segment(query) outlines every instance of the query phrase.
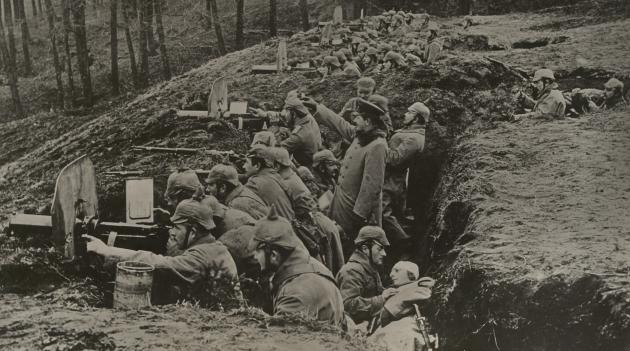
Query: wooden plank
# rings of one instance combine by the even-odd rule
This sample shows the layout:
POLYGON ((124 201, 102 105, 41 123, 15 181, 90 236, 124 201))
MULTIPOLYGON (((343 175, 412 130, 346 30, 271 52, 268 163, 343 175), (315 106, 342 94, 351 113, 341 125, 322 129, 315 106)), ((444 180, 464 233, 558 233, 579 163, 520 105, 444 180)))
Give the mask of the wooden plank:
POLYGON ((179 117, 187 117, 204 118, 208 117, 208 111, 204 111, 186 110, 177 110, 175 114, 179 117))
POLYGON ((332 33, 332 23, 328 22, 323 28, 321 32, 320 43, 320 45, 325 46, 330 44, 332 33))
POLYGON ((208 99, 208 116, 215 119, 221 118, 223 112, 227 111, 229 107, 228 97, 228 93, 227 80, 225 77, 220 77, 213 83, 212 88, 210 95, 208 99))
POLYGON ((288 65, 287 48, 287 43, 286 39, 281 39, 278 45, 277 62, 277 71, 280 72, 284 71, 288 65))
POLYGON ((98 202, 95 171, 93 163, 85 154, 69 164, 62 169, 57 178, 51 211, 53 231, 53 239, 56 244, 64 247, 64 257, 67 259, 74 259, 77 253, 77 239, 74 232, 76 220, 98 215, 98 202))
POLYGON ((265 74, 276 73, 278 72, 277 67, 277 65, 253 65, 252 68, 252 73, 258 74, 260 73, 265 74))
POLYGON ((342 6, 336 6, 334 10, 333 17, 333 24, 338 25, 343 23, 343 11, 342 6))

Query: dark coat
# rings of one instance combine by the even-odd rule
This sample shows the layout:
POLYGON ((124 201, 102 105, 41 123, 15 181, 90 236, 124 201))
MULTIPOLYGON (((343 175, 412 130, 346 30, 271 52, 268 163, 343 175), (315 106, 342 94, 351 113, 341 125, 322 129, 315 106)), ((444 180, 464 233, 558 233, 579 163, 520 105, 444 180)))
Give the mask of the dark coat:
POLYGON ((336 278, 342 295, 345 312, 352 318, 355 323, 359 324, 365 321, 369 321, 376 316, 382 311, 385 301, 382 295, 383 288, 379 273, 370 263, 368 257, 363 253, 359 251, 355 251, 347 262, 337 274, 336 278))

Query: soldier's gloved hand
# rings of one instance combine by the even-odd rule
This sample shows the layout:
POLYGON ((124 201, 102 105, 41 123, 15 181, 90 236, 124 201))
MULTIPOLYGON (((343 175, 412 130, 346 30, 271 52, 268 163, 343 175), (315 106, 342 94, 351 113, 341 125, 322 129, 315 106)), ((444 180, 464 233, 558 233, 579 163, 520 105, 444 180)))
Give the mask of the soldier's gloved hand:
POLYGON ((301 100, 304 106, 308 108, 309 110, 309 111, 313 112, 317 110, 317 106, 318 104, 315 100, 310 97, 305 97, 301 99, 301 100))
POLYGON ((398 293, 398 290, 394 288, 387 288, 389 289, 385 289, 382 294, 383 298, 386 300, 395 295, 398 293))
POLYGON ((84 235, 81 237, 86 240, 87 245, 87 252, 93 252, 97 254, 102 255, 106 252, 108 247, 107 246, 104 242, 97 238, 89 235, 84 235))
POLYGON ((251 108, 250 111, 255 117, 261 118, 265 118, 267 117, 267 113, 265 110, 257 108, 251 108))

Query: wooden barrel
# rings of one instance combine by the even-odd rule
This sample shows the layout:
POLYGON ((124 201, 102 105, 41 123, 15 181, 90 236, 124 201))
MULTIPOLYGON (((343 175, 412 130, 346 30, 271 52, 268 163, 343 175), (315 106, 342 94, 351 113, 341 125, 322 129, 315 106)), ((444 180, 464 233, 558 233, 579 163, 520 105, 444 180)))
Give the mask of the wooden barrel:
POLYGON ((128 261, 117 263, 117 269, 115 286, 113 300, 113 308, 134 309, 147 306, 151 306, 151 293, 152 287, 154 266, 140 262, 128 261))

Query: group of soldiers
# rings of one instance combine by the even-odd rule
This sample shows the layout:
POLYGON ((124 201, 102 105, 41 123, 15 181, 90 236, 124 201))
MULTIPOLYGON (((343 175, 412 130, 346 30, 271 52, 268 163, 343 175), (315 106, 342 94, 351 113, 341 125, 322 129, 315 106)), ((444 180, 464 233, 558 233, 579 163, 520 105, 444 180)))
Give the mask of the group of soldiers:
POLYGON ((420 19, 416 19, 416 15, 399 11, 389 11, 372 18, 364 23, 365 31, 353 33, 342 25, 335 29, 335 33, 343 38, 345 47, 331 51, 321 57, 314 59, 315 63, 324 77, 340 75, 355 77, 381 72, 400 67, 415 66, 432 63, 439 58, 443 47, 443 43, 438 34, 438 26, 435 22, 431 22, 429 16, 424 13, 420 19), (423 21, 415 28, 411 22, 415 20, 423 21))
POLYGON ((286 96, 283 112, 255 110, 254 114, 268 118, 273 125, 283 125, 291 129, 290 136, 275 132, 273 127, 255 134, 240 175, 239 167, 229 164, 215 164, 202 182, 193 170, 180 169, 168 178, 165 196, 171 209, 169 237, 164 255, 112 247, 93 237, 85 236, 88 251, 104 257, 109 262, 132 260, 154 265, 157 274, 167 275, 177 288, 172 300, 181 299, 185 286, 204 281, 228 280, 234 289, 233 298, 244 299, 239 287, 239 274, 251 271, 252 262, 257 263, 259 277, 268 282, 273 314, 295 313, 342 326, 360 326, 361 330, 373 332, 394 321, 412 314, 411 303, 429 299, 433 279, 421 279, 417 265, 406 260, 398 261, 391 273, 391 287, 385 289, 382 278, 387 251, 397 257, 409 257, 412 241, 399 222, 406 209, 407 172, 415 172, 425 141, 425 127, 430 117, 430 109, 420 102, 410 105, 402 120, 402 129, 393 130, 386 97, 374 93, 376 82, 366 76, 357 82, 357 95, 338 113, 295 91, 286 96), (332 151, 323 147, 320 124, 335 131, 348 143, 341 162, 332 151))
MULTIPOLYGON (((406 231, 400 221, 416 201, 407 194, 411 183, 418 180, 421 165, 418 161, 425 144, 425 129, 431 117, 431 110, 422 101, 411 104, 401 119, 401 129, 394 129, 386 96, 376 94, 376 81, 364 75, 371 59, 380 62, 395 49, 390 44, 380 44, 378 49, 367 42, 356 46, 364 58, 358 63, 348 48, 323 59, 335 68, 361 77, 356 81, 356 96, 350 99, 338 113, 297 91, 288 92, 282 111, 253 110, 253 115, 270 120, 271 127, 254 135, 242 169, 230 164, 216 164, 202 182, 194 171, 182 168, 169 176, 164 196, 170 207, 168 223, 171 227, 164 255, 112 247, 91 236, 85 236, 88 251, 104 257, 109 262, 133 260, 150 264, 174 286, 172 300, 180 299, 188 287, 205 282, 215 287, 218 279, 226 281, 232 290, 231 297, 243 303, 239 274, 252 271, 252 262, 256 267, 254 275, 262 282, 261 289, 268 289, 272 314, 299 314, 345 327, 357 326, 372 334, 413 313, 412 305, 429 298, 434 281, 420 276, 418 266, 408 260, 418 238, 406 231), (324 148, 320 126, 336 132, 346 143, 332 150, 324 148), (389 277, 382 272, 393 263, 389 277), (386 266, 387 253, 394 257, 386 266), (283 133, 281 126, 289 129, 290 133, 283 133)), ((553 72, 547 69, 537 70, 532 80, 537 92, 535 99, 520 93, 518 99, 531 108, 530 113, 515 115, 515 119, 549 116, 562 118, 568 103, 594 91, 575 91, 566 97, 558 91, 553 72)), ((590 109, 607 108, 623 103, 623 83, 612 78, 606 84, 600 101, 590 97, 590 109)), ((390 31, 409 24, 409 18, 402 14, 391 14, 390 19, 378 18, 379 30, 390 31)))

